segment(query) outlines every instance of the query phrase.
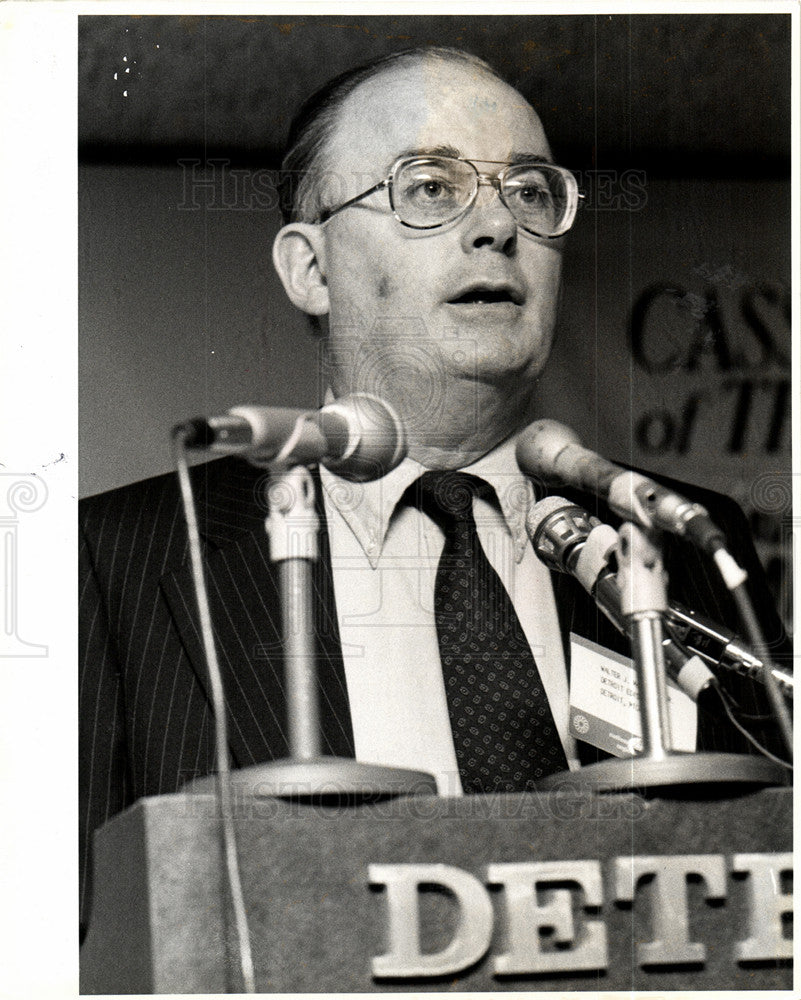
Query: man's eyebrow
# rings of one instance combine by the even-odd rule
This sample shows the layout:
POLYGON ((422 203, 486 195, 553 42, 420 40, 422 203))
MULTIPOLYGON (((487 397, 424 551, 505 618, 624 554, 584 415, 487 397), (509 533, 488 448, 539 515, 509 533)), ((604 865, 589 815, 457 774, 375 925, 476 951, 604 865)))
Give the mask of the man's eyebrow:
POLYGON ((427 147, 411 147, 400 152, 396 158, 416 156, 445 156, 457 158, 461 158, 461 153, 457 148, 446 145, 438 145, 427 147))
POLYGON ((541 154, 526 152, 513 152, 508 162, 515 165, 523 163, 553 163, 552 159, 548 156, 541 154))
MULTIPOLYGON (((447 145, 439 145, 427 147, 411 147, 400 152, 396 158, 416 156, 445 156, 457 158, 474 159, 469 156, 465 156, 458 148, 447 145)), ((524 152, 513 152, 508 160, 497 161, 516 165, 523 163, 552 163, 551 158, 540 153, 524 152)), ((475 162, 497 162, 495 161, 483 161, 476 158, 475 162)))

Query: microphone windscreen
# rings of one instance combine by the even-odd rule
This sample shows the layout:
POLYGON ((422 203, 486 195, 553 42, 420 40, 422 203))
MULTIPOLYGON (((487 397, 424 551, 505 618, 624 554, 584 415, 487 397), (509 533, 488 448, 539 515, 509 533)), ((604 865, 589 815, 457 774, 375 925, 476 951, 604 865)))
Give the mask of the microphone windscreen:
POLYGON ((571 502, 560 496, 548 496, 532 505, 527 512, 526 525, 529 536, 533 541, 543 523, 553 514, 574 506, 571 502))
POLYGON ((519 467, 524 473, 535 476, 549 478, 555 478, 559 455, 568 446, 581 446, 580 440, 573 430, 557 421, 542 419, 532 423, 521 432, 517 440, 516 456, 519 467))
POLYGON ((611 485, 624 470, 595 452, 582 446, 580 440, 572 429, 553 420, 539 420, 528 426, 518 438, 517 453, 518 464, 524 473, 541 478, 554 485, 563 484, 589 491, 603 498, 607 496, 611 485))
POLYGON ((353 393, 324 406, 319 412, 317 419, 327 438, 332 421, 344 422, 348 429, 347 443, 338 435, 337 446, 324 461, 326 467, 344 478, 359 482, 363 482, 380 478, 400 464, 407 452, 406 436, 402 422, 393 408, 381 398, 368 393, 353 393))
POLYGON ((585 542, 593 526, 594 521, 586 511, 577 505, 561 497, 547 497, 533 505, 527 515, 526 526, 534 548, 539 558, 552 568, 564 571, 571 572, 574 555, 585 542))

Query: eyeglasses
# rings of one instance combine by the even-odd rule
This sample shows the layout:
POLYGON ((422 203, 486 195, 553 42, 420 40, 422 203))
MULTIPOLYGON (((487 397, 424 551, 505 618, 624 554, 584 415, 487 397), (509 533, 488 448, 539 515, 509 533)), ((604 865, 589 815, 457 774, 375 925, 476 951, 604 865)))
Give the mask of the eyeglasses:
MULTIPOLYGON (((390 205, 396 219, 404 226, 422 230, 437 228, 455 220, 465 213, 475 201, 481 185, 492 185, 521 228, 538 237, 553 238, 563 235, 573 224, 579 202, 582 197, 575 176, 567 169, 543 162, 508 163, 495 175, 480 172, 472 161, 456 157, 419 155, 399 158, 392 166, 389 176, 374 186, 340 205, 323 211, 315 222, 323 224, 335 214, 384 188, 388 190, 390 205)), ((502 163, 506 161, 476 161, 482 163, 502 163)))

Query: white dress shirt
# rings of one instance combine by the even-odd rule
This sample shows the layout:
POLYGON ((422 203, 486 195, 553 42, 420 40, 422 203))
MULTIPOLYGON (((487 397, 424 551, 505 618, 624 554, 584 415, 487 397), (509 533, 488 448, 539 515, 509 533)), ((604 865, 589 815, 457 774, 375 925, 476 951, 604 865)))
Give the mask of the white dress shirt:
MULTIPOLYGON (((441 529, 424 513, 399 501, 407 487, 427 470, 409 457, 383 479, 363 484, 349 483, 322 467, 321 476, 330 541, 335 596, 357 760, 420 770, 434 774, 441 795, 462 794, 449 718, 434 617, 434 581, 444 538, 441 529)), ((473 509, 479 538, 488 559, 508 591, 534 656, 569 763, 575 761, 575 746, 568 729, 568 685, 559 625, 549 572, 536 556, 525 531, 526 510, 535 501, 531 484, 520 474, 514 455, 515 440, 511 438, 464 470, 493 485, 500 507, 475 497, 473 509)))

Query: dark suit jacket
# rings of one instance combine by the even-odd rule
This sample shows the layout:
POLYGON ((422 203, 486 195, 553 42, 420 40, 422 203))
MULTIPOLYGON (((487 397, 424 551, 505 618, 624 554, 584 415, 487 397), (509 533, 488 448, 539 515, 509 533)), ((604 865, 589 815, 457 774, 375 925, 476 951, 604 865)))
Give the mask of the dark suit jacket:
MULTIPOLYGON (((88 864, 92 832, 110 817, 143 796, 172 793, 188 780, 214 770, 213 718, 188 560, 188 547, 176 477, 168 474, 94 497, 81 504, 80 677, 80 780, 82 915, 89 902, 88 864)), ((266 511, 262 495, 264 473, 237 459, 222 459, 192 469, 214 625, 229 712, 229 744, 234 768, 287 755, 283 690, 279 597, 263 523, 266 511)), ((353 756, 353 738, 334 603, 327 532, 321 531, 321 556, 314 569, 318 666, 324 753, 353 756)), ((721 589, 714 569, 689 546, 671 541, 666 559, 677 598, 721 622, 736 622, 732 601, 721 589)), ((553 575, 564 635, 572 630, 627 653, 625 645, 571 577, 553 575)), ((744 520, 736 505, 717 496, 714 515, 739 541, 748 540, 744 520)), ((702 727, 702 747, 740 748, 729 726, 717 719, 702 727)), ((770 640, 781 639, 782 634, 764 587, 754 589, 770 640)), ((752 574, 761 572, 752 548, 738 555, 752 574)), ((750 709, 759 704, 750 685, 739 685, 739 695, 750 709)), ((577 497, 584 507, 599 506, 586 497, 577 497)), ((710 493, 697 497, 709 506, 710 493)))

